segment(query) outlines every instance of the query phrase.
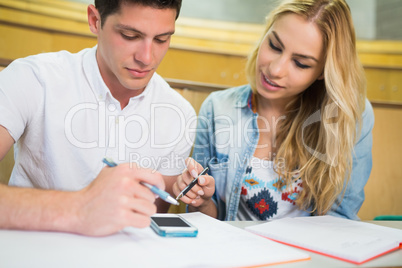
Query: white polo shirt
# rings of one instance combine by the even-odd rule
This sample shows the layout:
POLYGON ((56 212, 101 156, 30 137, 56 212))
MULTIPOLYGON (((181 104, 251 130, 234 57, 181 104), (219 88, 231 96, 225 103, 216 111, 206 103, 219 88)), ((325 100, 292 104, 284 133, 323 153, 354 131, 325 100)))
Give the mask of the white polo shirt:
POLYGON ((119 103, 111 94, 101 77, 95 57, 96 47, 73 54, 65 51, 41 54, 16 60, 0 73, 0 125, 4 126, 15 140, 15 164, 9 184, 17 186, 64 190, 78 190, 89 184, 97 175, 103 166, 102 157, 111 157, 117 162, 135 162, 144 167, 157 170, 164 175, 179 175, 185 167, 184 160, 189 154, 194 140, 196 121, 195 112, 190 103, 168 85, 159 75, 155 73, 143 93, 130 99, 129 103, 122 111, 119 103))

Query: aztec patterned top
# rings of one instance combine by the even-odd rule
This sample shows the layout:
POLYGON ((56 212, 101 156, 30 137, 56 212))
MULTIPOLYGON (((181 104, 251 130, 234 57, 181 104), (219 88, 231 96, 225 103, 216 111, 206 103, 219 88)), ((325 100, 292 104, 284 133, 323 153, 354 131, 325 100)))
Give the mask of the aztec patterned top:
POLYGON ((306 216, 310 215, 308 211, 301 210, 294 204, 299 192, 302 190, 302 183, 301 179, 295 180, 290 188, 281 187, 283 189, 277 189, 276 184, 280 178, 273 168, 274 162, 253 157, 246 169, 243 180, 238 213, 237 214, 237 220, 246 220, 263 221, 287 217, 293 217, 306 216))

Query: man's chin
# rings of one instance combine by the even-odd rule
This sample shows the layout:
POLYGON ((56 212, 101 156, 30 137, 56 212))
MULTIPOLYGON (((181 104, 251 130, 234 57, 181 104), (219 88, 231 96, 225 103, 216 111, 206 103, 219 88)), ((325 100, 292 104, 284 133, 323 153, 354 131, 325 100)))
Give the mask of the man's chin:
POLYGON ((146 87, 148 84, 150 79, 145 79, 147 80, 142 80, 141 83, 137 83, 141 81, 135 80, 137 81, 130 81, 130 82, 125 84, 124 87, 129 90, 136 91, 143 91, 146 87))

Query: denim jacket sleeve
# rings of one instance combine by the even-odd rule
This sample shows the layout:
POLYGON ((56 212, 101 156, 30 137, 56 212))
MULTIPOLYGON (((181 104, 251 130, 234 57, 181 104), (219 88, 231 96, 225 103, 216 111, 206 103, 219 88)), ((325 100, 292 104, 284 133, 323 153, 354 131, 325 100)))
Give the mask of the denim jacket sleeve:
MULTIPOLYGON (((192 156, 194 159, 204 167, 208 167, 211 169, 207 172, 211 175, 214 176, 210 166, 216 157, 216 151, 214 137, 214 120, 213 97, 212 93, 203 103, 199 112, 197 125, 197 129, 195 141, 192 156)), ((225 214, 225 205, 223 202, 219 202, 215 192, 212 198, 213 201, 217 207, 218 211, 218 219, 223 220, 225 214)), ((223 178, 214 178, 214 180, 223 178)))
POLYGON ((374 123, 374 115, 372 107, 369 101, 366 100, 365 110, 362 117, 362 128, 360 137, 354 148, 353 157, 353 163, 351 176, 342 199, 342 192, 331 209, 327 214, 347 218, 354 220, 359 220, 357 214, 365 199, 364 188, 369 178, 372 167, 372 131, 374 123))

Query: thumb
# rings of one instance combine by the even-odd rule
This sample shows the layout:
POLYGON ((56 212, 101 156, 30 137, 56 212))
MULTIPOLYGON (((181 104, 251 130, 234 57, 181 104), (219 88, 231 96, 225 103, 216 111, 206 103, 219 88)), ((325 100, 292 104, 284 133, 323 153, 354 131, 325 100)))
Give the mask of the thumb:
POLYGON ((214 178, 211 176, 207 175, 203 175, 198 178, 198 184, 201 186, 208 186, 212 184, 214 184, 214 178))

